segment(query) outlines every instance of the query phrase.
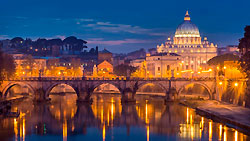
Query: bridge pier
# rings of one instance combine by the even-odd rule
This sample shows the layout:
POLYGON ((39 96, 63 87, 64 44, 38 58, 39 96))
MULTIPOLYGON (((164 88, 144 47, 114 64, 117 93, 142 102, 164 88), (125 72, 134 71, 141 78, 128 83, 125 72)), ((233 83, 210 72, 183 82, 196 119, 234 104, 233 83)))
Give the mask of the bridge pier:
POLYGON ((76 87, 76 92, 78 96, 77 103, 81 103, 92 104, 93 100, 91 97, 92 93, 93 95, 93 90, 92 90, 88 88, 79 88, 81 89, 77 88, 76 87))
POLYGON ((177 93, 176 89, 173 87, 170 88, 170 89, 166 91, 166 94, 165 103, 169 102, 173 102, 176 101, 176 97, 177 93))
POLYGON ((135 104, 136 102, 135 96, 136 92, 133 91, 129 88, 125 88, 127 89, 122 90, 122 94, 121 103, 126 103, 135 104))
POLYGON ((42 88, 38 88, 37 90, 36 88, 34 92, 35 96, 33 100, 33 102, 38 103, 42 103, 49 102, 51 99, 47 97, 46 96, 46 91, 42 88))

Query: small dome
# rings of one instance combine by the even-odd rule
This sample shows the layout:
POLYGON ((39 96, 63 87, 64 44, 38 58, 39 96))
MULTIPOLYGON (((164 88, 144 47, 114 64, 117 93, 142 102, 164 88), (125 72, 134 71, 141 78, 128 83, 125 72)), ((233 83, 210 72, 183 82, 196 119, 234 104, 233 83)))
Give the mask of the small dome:
POLYGON ((200 35, 198 27, 190 21, 190 17, 188 13, 188 11, 187 11, 185 16, 184 18, 184 22, 180 24, 177 28, 175 33, 175 37, 200 37, 200 35))

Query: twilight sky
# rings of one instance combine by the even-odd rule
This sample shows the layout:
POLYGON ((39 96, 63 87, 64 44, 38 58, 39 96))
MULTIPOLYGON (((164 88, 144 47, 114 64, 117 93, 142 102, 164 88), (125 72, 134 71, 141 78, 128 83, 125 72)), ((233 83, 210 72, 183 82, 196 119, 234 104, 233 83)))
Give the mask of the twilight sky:
POLYGON ((65 0, 1 0, 0 17, 0 39, 12 38, 18 36, 25 38, 27 37, 32 39, 43 38, 64 38, 72 35, 85 40, 88 42, 87 46, 92 47, 99 46, 101 49, 106 48, 112 52, 128 52, 143 48, 155 48, 157 44, 163 43, 169 35, 173 37, 176 28, 183 20, 186 10, 189 10, 192 22, 198 26, 202 37, 207 36, 209 41, 219 45, 219 47, 234 44, 238 44, 238 40, 243 36, 245 26, 250 24, 250 0, 206 0, 152 0, 65 0))

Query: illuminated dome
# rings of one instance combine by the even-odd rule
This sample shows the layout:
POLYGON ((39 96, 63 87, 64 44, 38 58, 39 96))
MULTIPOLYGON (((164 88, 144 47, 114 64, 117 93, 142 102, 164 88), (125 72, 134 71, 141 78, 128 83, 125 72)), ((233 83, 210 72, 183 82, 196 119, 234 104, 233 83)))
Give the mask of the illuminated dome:
POLYGON ((198 30, 197 26, 190 21, 190 17, 188 11, 187 11, 185 16, 184 18, 184 22, 178 26, 175 33, 175 37, 200 37, 199 28, 198 30))

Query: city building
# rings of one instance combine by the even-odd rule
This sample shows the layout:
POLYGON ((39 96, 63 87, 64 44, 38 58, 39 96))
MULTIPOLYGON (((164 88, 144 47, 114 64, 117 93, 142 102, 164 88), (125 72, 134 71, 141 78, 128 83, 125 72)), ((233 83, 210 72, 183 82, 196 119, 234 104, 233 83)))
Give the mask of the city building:
POLYGON ((109 76, 107 75, 113 74, 113 65, 107 61, 105 59, 104 61, 100 63, 97 67, 98 75, 101 76, 109 76))
POLYGON ((218 55, 229 54, 231 54, 238 55, 239 57, 240 53, 238 47, 238 45, 229 45, 225 47, 218 48, 218 55))
POLYGON ((188 11, 187 11, 184 18, 184 22, 179 25, 176 30, 176 31, 172 41, 170 37, 169 37, 165 43, 166 44, 157 45, 157 52, 160 53, 168 52, 169 53, 175 53, 181 56, 178 59, 183 61, 183 64, 182 69, 185 70, 191 70, 197 72, 204 63, 205 65, 207 61, 215 56, 217 56, 217 45, 212 44, 214 43, 209 43, 206 37, 205 36, 203 41, 202 38, 201 38, 198 27, 194 24, 191 21, 188 11))
POLYGON ((159 53, 154 55, 148 56, 147 54, 146 59, 146 76, 149 77, 178 77, 180 76, 181 68, 182 70, 181 56, 175 53, 159 53))
POLYGON ((111 63, 112 65, 113 61, 113 56, 111 52, 106 49, 103 50, 98 52, 98 62, 100 63, 106 60, 107 61, 111 63))

